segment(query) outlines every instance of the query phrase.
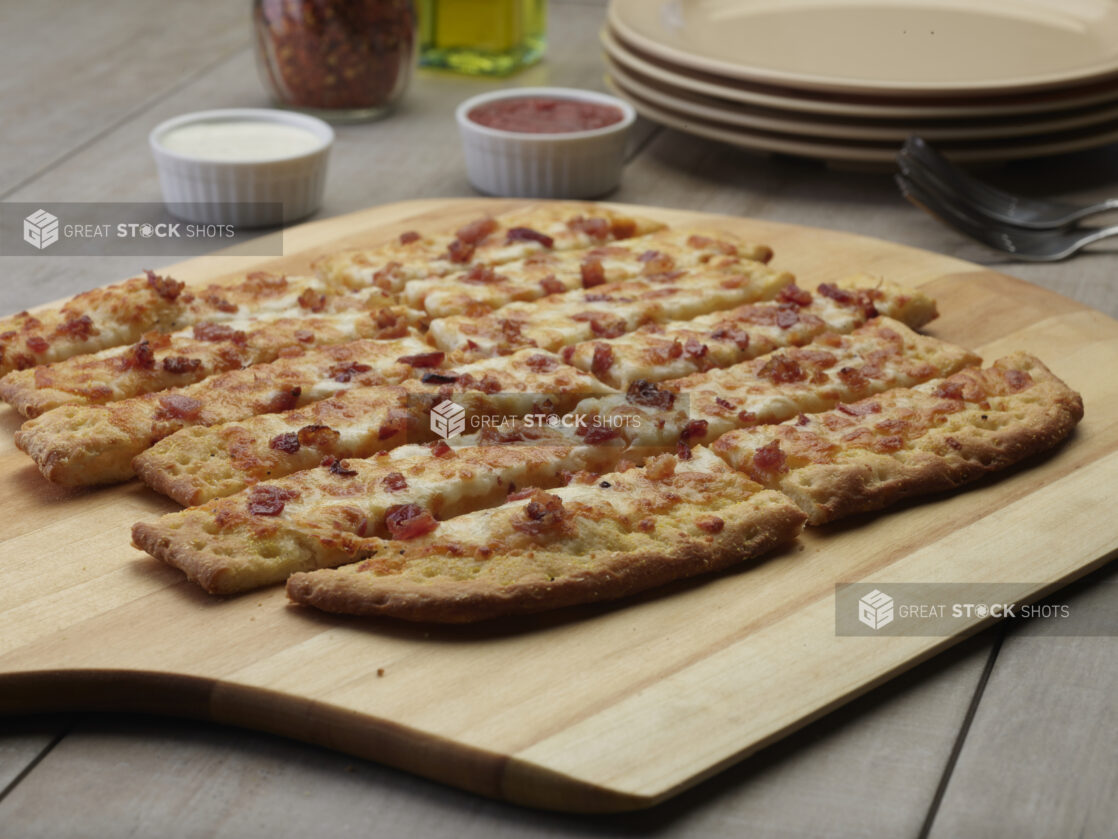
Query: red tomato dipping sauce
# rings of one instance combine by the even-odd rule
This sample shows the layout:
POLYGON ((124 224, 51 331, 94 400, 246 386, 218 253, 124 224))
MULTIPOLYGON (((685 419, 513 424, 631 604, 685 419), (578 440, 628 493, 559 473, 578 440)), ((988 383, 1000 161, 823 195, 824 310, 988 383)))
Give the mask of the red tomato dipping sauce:
POLYGON ((481 105, 469 111, 467 115, 468 119, 483 126, 504 131, 533 134, 578 132, 601 128, 621 122, 624 116, 619 107, 580 100, 537 97, 523 97, 498 100, 481 105))

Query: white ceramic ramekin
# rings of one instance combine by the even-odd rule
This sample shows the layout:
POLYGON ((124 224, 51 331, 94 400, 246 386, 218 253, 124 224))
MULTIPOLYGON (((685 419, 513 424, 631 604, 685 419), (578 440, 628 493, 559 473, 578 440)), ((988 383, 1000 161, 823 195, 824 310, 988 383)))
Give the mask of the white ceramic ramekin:
POLYGON ((334 140, 334 132, 325 121, 303 114, 279 110, 246 108, 202 111, 175 117, 156 126, 149 135, 149 143, 156 162, 165 203, 172 214, 187 221, 250 227, 272 226, 301 219, 315 212, 321 204, 329 153, 334 140), (201 159, 173 151, 162 145, 161 139, 171 131, 188 124, 236 120, 268 122, 293 126, 309 131, 321 141, 316 148, 301 154, 263 160, 242 161, 201 159))
POLYGON ((504 89, 475 96, 461 103, 455 112, 462 140, 468 178, 477 189, 487 194, 514 197, 569 198, 595 198, 617 188, 623 167, 629 130, 636 117, 635 111, 627 102, 609 95, 580 89, 541 87, 504 89), (533 134, 494 129, 471 121, 467 115, 480 105, 500 100, 526 97, 541 97, 575 100, 618 107, 623 115, 622 121, 601 128, 574 132, 533 134))

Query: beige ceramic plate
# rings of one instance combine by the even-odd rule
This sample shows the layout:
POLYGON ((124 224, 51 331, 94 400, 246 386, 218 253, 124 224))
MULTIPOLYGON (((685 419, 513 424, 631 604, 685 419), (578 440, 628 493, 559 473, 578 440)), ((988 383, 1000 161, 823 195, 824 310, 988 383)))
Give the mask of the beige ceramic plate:
POLYGON ((673 64, 734 79, 815 90, 914 95, 987 95, 1077 84, 1118 74, 1118 4, 1108 0, 611 0, 610 26, 640 49, 673 64))
POLYGON ((757 106, 792 110, 802 113, 893 120, 971 118, 977 114, 988 117, 1050 113, 1099 105, 1118 104, 1118 83, 1105 82, 1031 94, 962 99, 950 98, 873 97, 822 92, 809 93, 791 88, 745 83, 674 66, 642 53, 606 27, 600 34, 602 45, 610 59, 619 65, 646 78, 694 93, 757 106))
MULTIPOLYGON (((628 100, 641 115, 654 122, 697 136, 755 151, 792 155, 839 162, 893 166, 900 142, 839 141, 794 134, 741 128, 721 121, 701 119, 666 107, 660 102, 653 103, 629 90, 615 80, 607 77, 606 84, 619 96, 628 100)), ((1085 150, 1118 141, 1118 119, 1094 128, 1055 133, 1022 140, 1003 140, 969 143, 947 143, 937 146, 954 160, 963 163, 991 163, 1085 150)))
POLYGON ((906 122, 839 118, 825 115, 799 114, 792 110, 754 107, 691 93, 626 70, 606 56, 606 65, 610 78, 626 91, 681 114, 743 128, 798 134, 829 139, 900 142, 913 133, 934 142, 956 142, 1027 137, 1087 127, 1118 120, 1118 103, 1077 112, 1057 114, 1047 119, 952 120, 933 122, 910 121, 906 122))

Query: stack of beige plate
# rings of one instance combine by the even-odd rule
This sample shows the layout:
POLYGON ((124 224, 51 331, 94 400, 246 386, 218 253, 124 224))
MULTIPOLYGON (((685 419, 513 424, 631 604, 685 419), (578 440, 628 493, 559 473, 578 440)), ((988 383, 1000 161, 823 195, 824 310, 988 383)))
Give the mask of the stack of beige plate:
POLYGON ((919 134, 962 162, 998 161, 1078 150, 1118 141, 1118 3, 1113 0, 612 0, 602 38, 610 86, 651 120, 697 135, 751 149, 843 161, 889 163, 906 135, 919 134))

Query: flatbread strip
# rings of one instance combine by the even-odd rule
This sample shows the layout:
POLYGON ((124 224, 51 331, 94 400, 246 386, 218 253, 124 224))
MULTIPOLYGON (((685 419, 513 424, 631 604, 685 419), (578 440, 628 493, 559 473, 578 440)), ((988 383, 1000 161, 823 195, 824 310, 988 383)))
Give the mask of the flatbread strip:
POLYGON ((286 589, 292 600, 334 613, 384 615, 414 621, 461 623, 623 597, 676 580, 742 563, 792 541, 799 534, 805 515, 782 494, 763 490, 704 449, 697 449, 688 462, 663 454, 644 467, 602 475, 549 492, 539 491, 495 509, 450 519, 430 533, 410 540, 352 539, 350 550, 369 559, 334 570, 294 574, 286 589))
POLYGON ((1051 448, 1068 436, 1083 415, 1082 399, 1032 355, 1020 352, 1000 359, 987 369, 968 368, 940 381, 909 389, 898 389, 827 412, 776 426, 731 432, 717 441, 712 448, 732 465, 768 487, 785 493, 818 525, 855 513, 881 509, 906 498, 950 490, 1051 448))
POLYGON ((403 359, 429 360, 429 346, 413 337, 385 341, 369 340, 313 349, 303 355, 218 375, 186 387, 127 399, 105 405, 67 405, 25 422, 15 436, 16 445, 33 458, 44 476, 54 482, 70 486, 90 485, 123 481, 133 476, 132 459, 157 441, 185 427, 223 423, 259 414, 286 410, 328 397, 349 387, 394 384, 412 376, 415 368, 403 359))
POLYGON ((451 369, 438 369, 395 386, 357 388, 293 411, 261 415, 210 427, 195 426, 172 434, 133 459, 133 469, 149 486, 186 506, 200 504, 212 498, 229 495, 259 481, 281 477, 316 465, 323 457, 362 458, 407 443, 424 442, 435 437, 430 428, 430 409, 447 398, 466 409, 466 420, 476 422, 479 417, 513 417, 531 413, 566 412, 587 395, 610 391, 593 377, 561 363, 555 355, 530 348, 514 354, 451 369))
POLYGON ((629 239, 589 250, 544 252, 493 268, 479 267, 441 277, 410 281, 402 290, 401 299, 408 306, 424 310, 433 318, 462 314, 479 315, 512 302, 533 300, 549 295, 645 276, 695 268, 722 260, 749 260, 767 262, 773 254, 768 246, 748 242, 733 234, 666 229, 641 237, 629 239))
POLYGON ((600 469, 611 451, 598 447, 513 446, 453 448, 443 444, 436 447, 408 446, 372 459, 339 460, 274 481, 259 484, 244 492, 166 516, 153 523, 138 523, 133 529, 134 545, 182 571, 209 592, 226 594, 283 581, 292 572, 339 565, 353 560, 345 540, 351 536, 417 535, 437 525, 437 520, 500 504, 516 486, 557 486, 565 475, 587 469, 600 469))
POLYGON ((981 360, 972 352, 915 332, 899 322, 879 316, 845 336, 826 332, 806 346, 778 351, 725 369, 716 369, 659 384, 635 381, 623 397, 594 397, 579 404, 574 412, 587 418, 586 428, 597 436, 621 435, 633 446, 674 449, 678 444, 691 445, 711 442, 732 429, 781 422, 802 413, 821 412, 895 387, 907 387, 952 374, 981 360))
POLYGON ((319 275, 334 287, 364 288, 374 286, 398 293, 409 281, 445 275, 473 265, 497 265, 525 258, 534 254, 593 247, 653 232, 664 227, 661 223, 589 203, 554 202, 541 204, 499 215, 481 217, 453 231, 432 235, 422 235, 416 231, 407 231, 394 240, 372 249, 344 251, 324 258, 314 265, 319 275))
POLYGON ((8 374, 0 382, 0 396, 24 417, 34 417, 65 404, 101 404, 175 387, 184 387, 216 374, 274 360, 285 355, 299 355, 311 347, 337 344, 365 338, 394 338, 409 334, 410 309, 400 306, 367 311, 314 315, 309 313, 293 318, 241 318, 220 323, 204 322, 177 333, 148 333, 136 344, 124 349, 114 348, 8 374))
POLYGON ((33 315, 26 312, 0 319, 0 375, 83 354, 136 342, 147 332, 171 332, 204 321, 226 321, 251 310, 257 312, 289 307, 309 288, 312 294, 324 286, 315 278, 285 278, 257 272, 236 284, 193 289, 174 279, 150 272, 115 285, 82 293, 60 305, 44 308, 33 315))
POLYGON ((636 380, 661 381, 734 364, 763 355, 783 347, 804 345, 824 332, 847 333, 877 314, 886 315, 917 329, 937 317, 935 301, 920 292, 863 274, 831 284, 821 284, 814 294, 794 285, 782 289, 775 299, 702 316, 692 320, 650 324, 618 338, 588 341, 562 349, 563 360, 595 375, 612 386, 623 390, 636 380))
POLYGON ((464 315, 433 320, 428 337, 444 351, 457 351, 464 359, 506 354, 529 345, 556 352, 565 346, 598 337, 617 337, 649 323, 680 320, 773 297, 794 280, 791 275, 750 260, 731 261, 717 266, 664 274, 605 285, 598 288, 552 295, 531 302, 513 303, 479 319, 464 315))

